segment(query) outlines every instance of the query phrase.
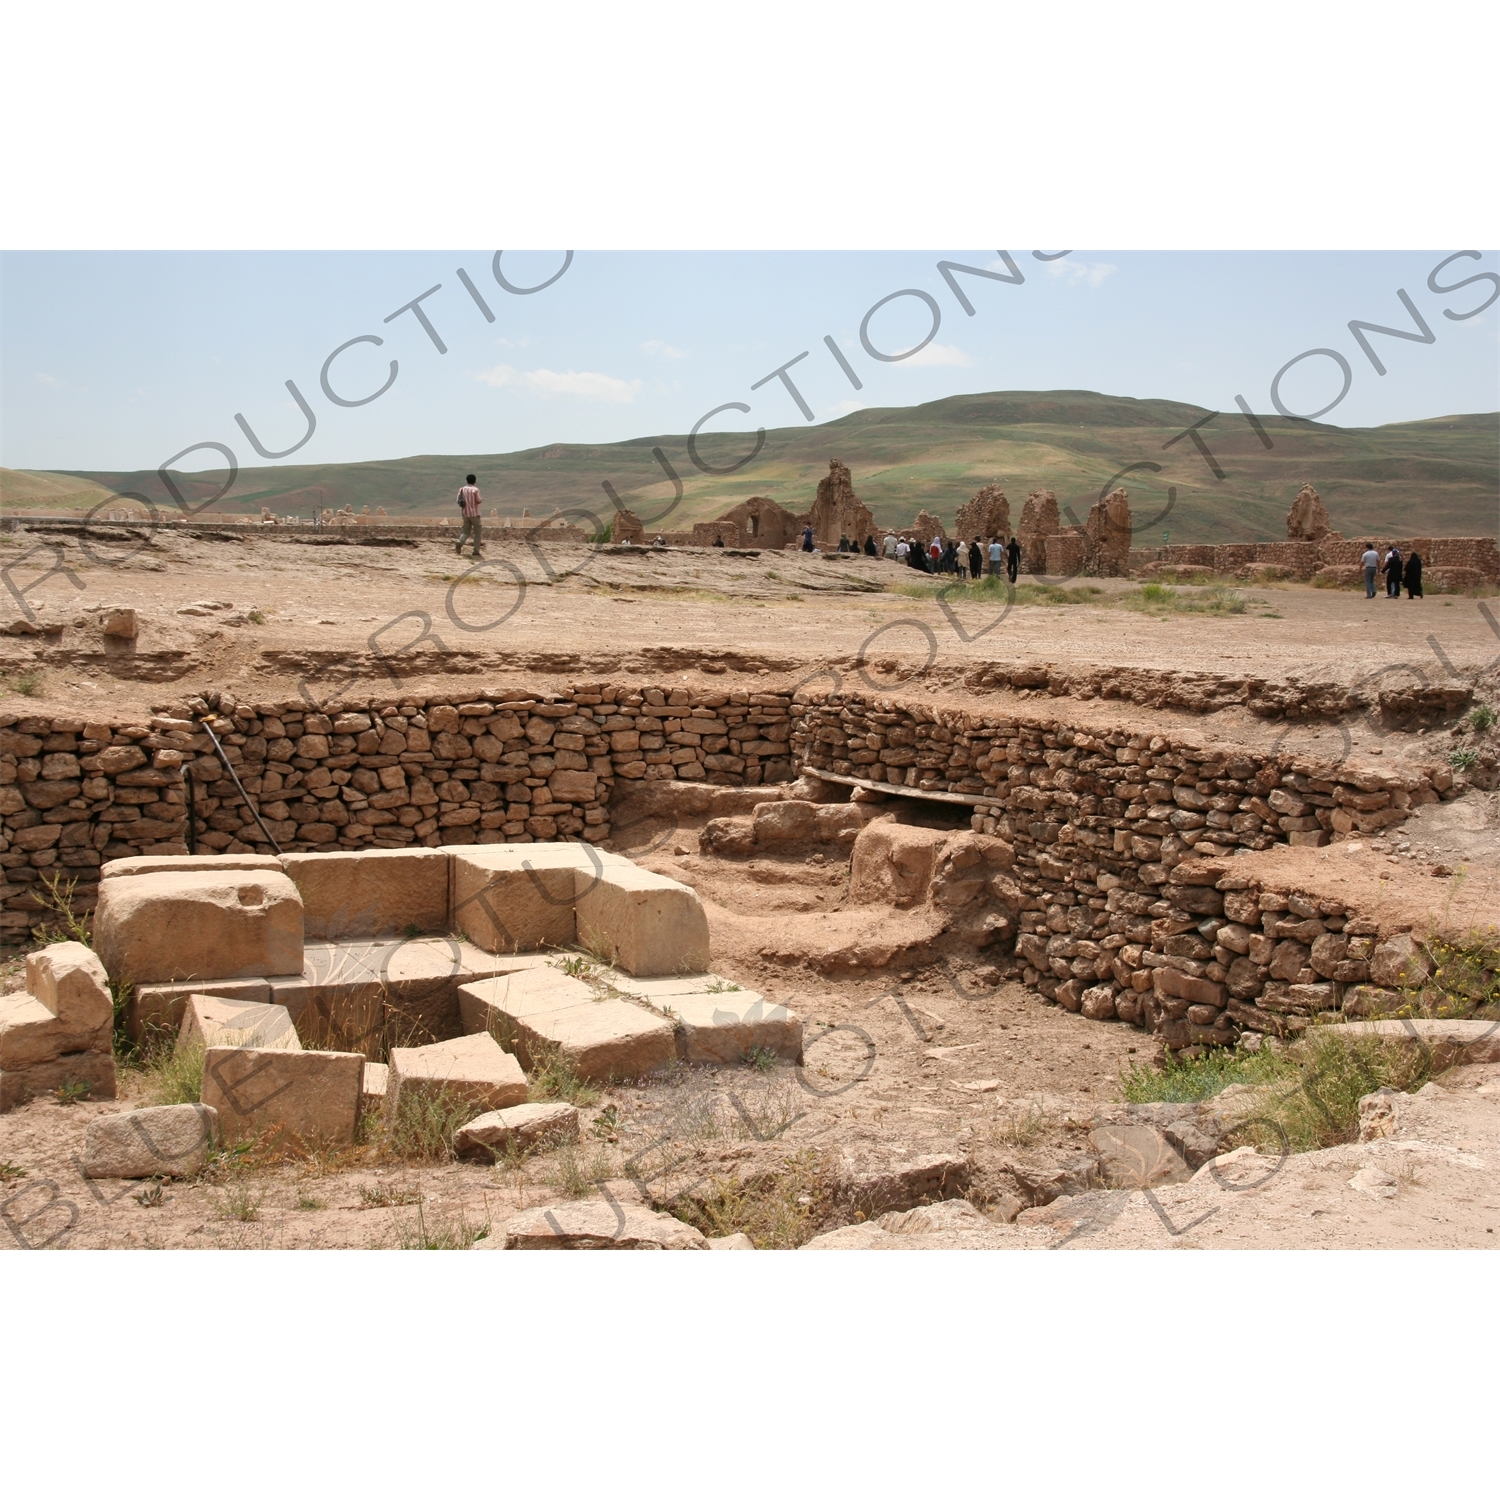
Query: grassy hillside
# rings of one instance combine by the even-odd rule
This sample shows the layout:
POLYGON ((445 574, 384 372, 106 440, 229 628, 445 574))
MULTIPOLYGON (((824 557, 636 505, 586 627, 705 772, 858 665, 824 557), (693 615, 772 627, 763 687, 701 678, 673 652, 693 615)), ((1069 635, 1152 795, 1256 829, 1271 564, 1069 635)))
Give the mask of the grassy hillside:
MULTIPOLYGON (((226 510, 310 511, 318 505, 384 506, 391 516, 446 514, 465 470, 477 471, 491 512, 544 515, 556 508, 585 508, 605 520, 612 512, 601 483, 605 480, 646 522, 676 529, 714 516, 750 494, 768 495, 795 512, 806 510, 831 457, 850 465, 858 493, 883 525, 906 523, 924 506, 948 521, 979 486, 998 481, 1011 499, 1013 521, 1030 489, 1051 488, 1079 520, 1117 472, 1132 463, 1160 463, 1161 471, 1137 470, 1118 481, 1129 491, 1142 545, 1157 543, 1166 529, 1174 542, 1284 538, 1284 515, 1304 479, 1316 485, 1340 531, 1376 533, 1495 534, 1500 518, 1500 416, 1482 413, 1357 430, 1268 416, 1260 419, 1273 445, 1269 451, 1238 411, 1218 416, 1200 432, 1227 477, 1217 481, 1189 437, 1163 447, 1208 412, 1182 403, 1059 391, 963 395, 909 408, 871 408, 822 425, 770 430, 756 459, 733 476, 704 475, 688 458, 685 436, 655 436, 607 445, 561 444, 502 455, 427 456, 343 465, 287 465, 243 470, 226 510), (651 453, 660 446, 684 484, 684 500, 666 515, 674 490, 651 453), (1176 505, 1164 519, 1169 485, 1177 487, 1176 505)), ((53 479, 161 495, 155 474, 81 472, 53 479)), ((723 468, 752 447, 752 435, 715 435, 698 443, 704 462, 723 468)), ((215 485, 187 479, 185 492, 207 496, 215 485)), ((12 505, 8 476, 3 500, 12 505)))

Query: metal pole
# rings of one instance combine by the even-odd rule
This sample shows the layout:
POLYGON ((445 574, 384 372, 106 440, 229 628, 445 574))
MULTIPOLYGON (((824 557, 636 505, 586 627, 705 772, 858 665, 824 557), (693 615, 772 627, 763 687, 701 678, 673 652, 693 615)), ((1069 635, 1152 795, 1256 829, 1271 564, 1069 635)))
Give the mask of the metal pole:
POLYGON ((206 720, 199 720, 201 726, 208 734, 220 761, 231 778, 246 806, 251 812, 257 825, 278 856, 284 852, 270 834, 258 811, 250 799, 228 759, 212 728, 206 720))

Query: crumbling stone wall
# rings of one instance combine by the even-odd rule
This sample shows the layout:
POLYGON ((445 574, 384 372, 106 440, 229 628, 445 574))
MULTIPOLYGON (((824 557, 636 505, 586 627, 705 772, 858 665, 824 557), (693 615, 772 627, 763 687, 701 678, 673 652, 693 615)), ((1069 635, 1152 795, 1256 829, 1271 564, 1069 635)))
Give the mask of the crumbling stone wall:
POLYGON ((1031 492, 1026 501, 1017 531, 1022 551, 1019 571, 1031 574, 1043 574, 1048 572, 1047 538, 1058 534, 1061 529, 1056 494, 1049 490, 1031 492))
POLYGON ((1315 488, 1309 482, 1304 482, 1298 492, 1286 518, 1287 537, 1289 541, 1318 542, 1333 534, 1328 514, 1315 488))
MULTIPOLYGON (((724 537, 726 546, 736 544, 730 542, 727 527, 732 525, 740 539, 740 545, 778 551, 798 540, 801 528, 795 515, 769 498, 753 496, 728 510, 712 526, 725 528, 724 537)), ((710 533, 709 544, 714 540, 710 533)))
MULTIPOLYGON (((609 796, 618 781, 670 778, 750 785, 789 779, 790 697, 775 693, 711 692, 591 683, 558 694, 500 690, 457 703, 418 696, 348 702, 319 714, 299 700, 242 705, 225 693, 206 715, 251 800, 283 851, 609 838, 609 796)), ((91 907, 102 861, 141 853, 188 853, 188 780, 192 785, 198 850, 272 852, 187 704, 126 725, 0 714, 0 935, 19 936, 41 919, 41 880, 54 872, 77 880, 76 905, 91 907)))
POLYGON ((819 482, 814 503, 807 517, 813 528, 815 541, 821 547, 836 548, 842 535, 862 543, 865 537, 874 534, 875 528, 872 512, 855 496, 849 467, 836 459, 832 459, 828 476, 819 482))
POLYGON ((1112 577, 1122 576, 1128 572, 1132 532, 1132 521, 1127 492, 1118 488, 1092 506, 1084 529, 1085 555, 1084 571, 1091 576, 1112 577))
POLYGON ((1010 516, 1008 499, 998 484, 982 487, 958 512, 955 522, 955 535, 966 541, 978 537, 986 544, 991 537, 1007 540, 1010 534, 1010 516))

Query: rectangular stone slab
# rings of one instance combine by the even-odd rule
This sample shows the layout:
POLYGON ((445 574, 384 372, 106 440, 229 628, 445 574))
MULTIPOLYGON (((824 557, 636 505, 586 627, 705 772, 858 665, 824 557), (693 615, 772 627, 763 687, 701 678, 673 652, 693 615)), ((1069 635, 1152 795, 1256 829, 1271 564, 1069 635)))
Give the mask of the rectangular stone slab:
POLYGON ((292 881, 278 870, 164 872, 122 876, 101 883, 93 927, 95 949, 112 979, 129 979, 137 984, 258 977, 299 971, 303 960, 302 901, 292 881))
POLYGON ((301 1051, 302 1046, 286 1007, 275 1004, 245 1003, 202 994, 192 994, 186 1001, 178 1046, 218 1047, 241 1046, 270 1050, 301 1051))
POLYGON ((495 953, 515 953, 573 945, 575 930, 573 911, 580 881, 568 872, 577 872, 584 887, 598 880, 607 868, 631 865, 624 857, 574 842, 451 846, 450 922, 472 941, 495 953))
POLYGON ((179 1032, 188 996, 192 994, 206 994, 243 1003, 271 1003, 274 977, 271 981, 263 978, 146 985, 136 987, 127 1006, 127 1029, 132 1039, 139 1042, 149 1033, 179 1032))
POLYGON ((633 1004, 615 999, 605 999, 563 1008, 538 1010, 526 1017, 513 1019, 516 1052, 528 1070, 539 1064, 554 1048, 566 1058, 580 1078, 597 1082, 642 1076, 665 1067, 676 1055, 673 1023, 633 1004))
POLYGON ((75 1025, 58 1016, 36 996, 18 991, 0 998, 0 1068, 9 1071, 50 1063, 68 1054, 94 1050, 110 1050, 112 1024, 107 1020, 93 1024, 75 1025))
POLYGON ((396 936, 413 926, 423 933, 440 933, 448 931, 449 855, 441 849, 411 849, 295 853, 282 856, 282 865, 303 897, 305 938, 333 940, 396 936))
POLYGON ((602 873, 576 871, 577 944, 636 976, 669 975, 700 972, 709 967, 709 934, 706 916, 696 893, 690 887, 627 863, 605 867, 602 873))
POLYGON ((113 1003, 104 966, 92 949, 78 941, 48 944, 26 956, 26 989, 69 1026, 82 1030, 92 1029, 113 1020, 113 1003))
POLYGON ((353 1144, 359 1115, 365 1059, 358 1053, 322 1052, 210 1047, 205 1054, 202 1102, 217 1110, 225 1144, 256 1138, 336 1146, 353 1144))
POLYGON ((167 872, 225 871, 281 871, 281 861, 276 855, 222 854, 218 855, 148 855, 124 857, 105 862, 100 868, 100 879, 107 879, 133 875, 167 872))
POLYGON ((549 964, 464 985, 459 988, 460 1019, 465 1033, 487 1032, 506 1044, 514 1037, 514 1023, 519 1019, 546 1012, 594 1002, 594 992, 580 980, 568 976, 549 964))
POLYGON ((783 1005, 769 1004, 755 991, 741 990, 723 993, 664 995, 653 1003, 677 1019, 678 1053, 687 1063, 741 1063, 755 1048, 763 1048, 788 1061, 801 1060, 803 1029, 800 1018, 783 1005))
POLYGON ((417 1048, 393 1048, 390 1054, 387 1107, 392 1116, 401 1106, 402 1099, 412 1094, 442 1091, 464 1097, 483 1110, 498 1110, 526 1102, 529 1087, 519 1062, 485 1032, 417 1048))
POLYGON ((411 939, 361 940, 345 943, 309 942, 302 977, 271 982, 271 999, 287 1006, 304 1044, 360 1051, 374 1060, 392 1045, 418 1046, 463 1034, 457 991, 462 984, 546 959, 541 956, 509 957, 489 954, 474 945, 444 936, 411 939))

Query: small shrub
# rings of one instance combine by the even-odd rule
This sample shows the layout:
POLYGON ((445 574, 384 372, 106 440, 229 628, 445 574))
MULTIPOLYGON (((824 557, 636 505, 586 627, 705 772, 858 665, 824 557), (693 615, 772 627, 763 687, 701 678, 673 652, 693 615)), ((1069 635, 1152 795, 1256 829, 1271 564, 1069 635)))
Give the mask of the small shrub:
POLYGON ((1497 714, 1494 708, 1487 704, 1481 703, 1472 710, 1468 717, 1468 721, 1472 728, 1480 732, 1484 732, 1491 728, 1497 721, 1497 714))
POLYGON ((1500 952, 1493 937, 1471 933, 1462 943, 1429 935, 1424 944, 1434 963, 1433 977, 1426 984, 1408 992, 1411 996, 1414 1015, 1432 1014, 1442 1018, 1462 1018, 1493 1015, 1500 1004, 1500 952))
POLYGON ((1461 746, 1450 751, 1447 758, 1450 765, 1455 770, 1466 771, 1470 769, 1477 763, 1479 756, 1478 750, 1471 746, 1461 746))
POLYGON ((478 1240, 488 1236, 491 1227, 489 1220, 477 1225, 469 1223, 465 1209, 460 1209, 458 1216, 434 1225, 428 1224, 423 1203, 419 1200, 416 1205, 416 1214, 411 1220, 402 1222, 398 1227, 397 1248, 404 1250, 468 1250, 478 1240))
POLYGON ((591 1133, 597 1138, 612 1143, 617 1141, 620 1122, 618 1107, 611 1103, 591 1122, 591 1133))
POLYGON ((32 671, 22 674, 14 679, 12 685, 15 691, 24 697, 33 698, 41 695, 43 688, 43 681, 41 672, 32 671))
POLYGON ((385 1155, 406 1160, 445 1161, 453 1157, 452 1140, 454 1132, 482 1111, 473 1101, 458 1093, 445 1088, 436 1090, 406 1090, 401 1093, 394 1116, 387 1123, 383 1143, 385 1155))
POLYGON ((588 957, 582 954, 570 954, 551 961, 551 965, 570 977, 586 981, 592 978, 598 971, 598 965, 588 957))
POLYGON ((159 1046, 151 1050, 144 1059, 143 1070, 148 1095, 153 1104, 199 1103, 201 1099, 205 1052, 201 1044, 174 1045, 165 1037, 159 1046))
POLYGON ((700 1197, 674 1201, 670 1211, 711 1238, 745 1232, 757 1249, 793 1249, 810 1239, 832 1204, 832 1196, 824 1180, 816 1152, 807 1150, 784 1159, 781 1170, 742 1180, 737 1176, 713 1177, 700 1197))
POLYGON ((1240 1123, 1226 1135, 1225 1145, 1251 1144, 1272 1154, 1305 1152, 1352 1141, 1358 1136, 1358 1100, 1385 1087, 1412 1093, 1431 1076, 1432 1055, 1424 1048, 1399 1039, 1351 1035, 1336 1025, 1318 1027, 1290 1047, 1249 1053, 1218 1050, 1194 1060, 1172 1063, 1157 1073, 1137 1067, 1122 1076, 1122 1094, 1133 1101, 1187 1102, 1213 1097, 1232 1084, 1246 1084, 1253 1090, 1236 1110, 1240 1123))
POLYGON ((135 1201, 144 1208, 152 1208, 162 1206, 165 1200, 162 1182, 154 1181, 134 1195, 135 1201))
POLYGON ((743 1058, 746 1065, 759 1072, 768 1072, 774 1069, 777 1060, 775 1052, 770 1048, 763 1046, 756 1046, 748 1051, 743 1058))
POLYGON ((304 1191, 299 1193, 294 1206, 299 1210, 308 1211, 314 1211, 324 1209, 328 1206, 326 1201, 304 1191))
POLYGON ((610 1180, 615 1174, 613 1159, 602 1143, 585 1152, 582 1143, 567 1142, 554 1154, 548 1172, 543 1181, 556 1188, 569 1198, 581 1198, 589 1195, 598 1183, 610 1180))
POLYGON ((531 1102, 545 1102, 551 1100, 560 1100, 582 1108, 593 1107, 599 1100, 598 1091, 578 1076, 571 1062, 558 1047, 537 1048, 532 1058, 528 1097, 531 1102))
POLYGON ((250 623, 257 625, 263 625, 266 621, 266 617, 262 611, 258 609, 254 609, 249 611, 246 617, 250 623))
POLYGON ((251 1222, 258 1219, 261 1205, 264 1200, 264 1192, 245 1180, 231 1180, 220 1195, 219 1211, 225 1217, 241 1222, 251 1222))
POLYGON ((1050 1123, 1049 1117, 1039 1104, 1032 1102, 1023 1109, 1010 1110, 1000 1116, 990 1125, 988 1133, 993 1144, 1014 1147, 1028 1146, 1044 1134, 1050 1123))
POLYGON ((91 1090, 91 1084, 86 1081, 75 1081, 62 1084, 56 1091, 56 1098, 59 1105, 64 1106, 70 1106, 86 1100, 91 1090))
POLYGON ((378 1184, 374 1187, 361 1186, 359 1190, 360 1208, 376 1208, 419 1204, 422 1200, 422 1194, 417 1190, 378 1184))
POLYGON ((43 923, 33 929, 33 938, 42 945, 75 940, 88 946, 92 940, 90 915, 75 913, 72 902, 78 881, 76 876, 64 877, 61 870, 42 875, 40 883, 42 890, 35 896, 42 906, 58 918, 58 925, 53 926, 43 923))

